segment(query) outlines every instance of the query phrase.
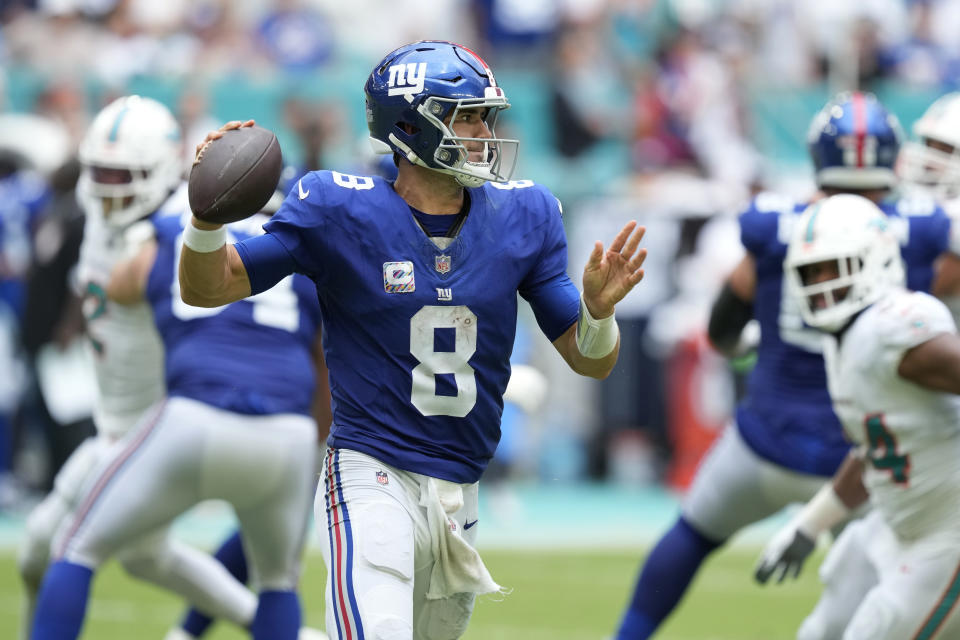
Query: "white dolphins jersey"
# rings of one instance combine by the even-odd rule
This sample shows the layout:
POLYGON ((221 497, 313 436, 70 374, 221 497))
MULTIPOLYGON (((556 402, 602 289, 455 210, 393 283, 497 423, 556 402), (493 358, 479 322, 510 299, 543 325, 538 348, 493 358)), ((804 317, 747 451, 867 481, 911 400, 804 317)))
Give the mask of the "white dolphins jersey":
POLYGON ((944 333, 956 333, 956 328, 947 306, 929 294, 902 290, 892 292, 863 312, 843 335, 839 347, 834 336, 827 336, 824 353, 831 397, 848 438, 867 449, 867 465, 863 480, 873 503, 903 542, 940 532, 960 534, 960 396, 925 389, 899 376, 898 368, 905 352, 944 333))
POLYGON ((83 309, 98 388, 93 415, 98 432, 115 439, 121 437, 135 425, 144 411, 165 394, 163 348, 154 322, 150 305, 146 302, 129 305, 119 305, 107 300, 106 290, 113 267, 120 262, 131 258, 149 237, 153 226, 147 221, 139 222, 124 230, 115 230, 107 226, 100 216, 87 214, 78 267, 78 277, 83 294, 83 309))

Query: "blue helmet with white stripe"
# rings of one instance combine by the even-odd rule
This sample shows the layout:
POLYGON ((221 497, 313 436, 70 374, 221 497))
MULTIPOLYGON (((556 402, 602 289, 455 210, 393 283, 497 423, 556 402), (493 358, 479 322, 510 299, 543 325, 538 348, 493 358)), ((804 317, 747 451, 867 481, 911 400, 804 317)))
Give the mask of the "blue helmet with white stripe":
POLYGON ((830 100, 813 119, 808 132, 808 146, 815 169, 817 185, 822 188, 849 190, 883 189, 893 186, 896 181, 894 167, 903 137, 899 120, 883 106, 872 93, 844 92, 830 100))
POLYGON ((444 41, 420 41, 399 48, 387 55, 372 71, 365 85, 367 122, 374 151, 378 153, 397 153, 414 164, 455 176, 461 185, 473 187, 488 181, 504 182, 510 179, 515 165, 518 141, 497 137, 494 128, 498 113, 510 106, 503 90, 499 87, 489 66, 474 52, 460 45, 444 41), (484 119, 490 133, 490 138, 463 138, 455 134, 451 123, 455 122, 459 111, 476 108, 485 109, 484 119), (481 161, 471 161, 466 143, 483 143, 485 152, 481 161))
POLYGON ((169 109, 155 100, 131 94, 114 100, 97 114, 88 128, 78 150, 82 168, 77 187, 78 198, 88 215, 101 216, 109 226, 122 228, 154 212, 168 197, 181 181, 184 170, 181 129, 169 109))

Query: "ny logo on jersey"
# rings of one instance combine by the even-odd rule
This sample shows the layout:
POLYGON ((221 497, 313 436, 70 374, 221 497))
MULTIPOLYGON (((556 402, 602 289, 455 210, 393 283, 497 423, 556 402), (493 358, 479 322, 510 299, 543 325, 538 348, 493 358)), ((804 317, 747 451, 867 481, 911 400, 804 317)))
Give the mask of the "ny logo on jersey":
POLYGON ((415 284, 413 266, 412 262, 408 261, 400 262, 387 262, 383 264, 383 274, 384 288, 387 293, 407 293, 415 291, 415 284))
POLYGON ((426 62, 412 63, 393 65, 389 69, 388 87, 389 85, 388 96, 398 95, 407 94, 411 95, 419 93, 423 90, 426 72, 426 62))
POLYGON ((438 301, 452 301, 452 288, 436 288, 438 299, 438 301))

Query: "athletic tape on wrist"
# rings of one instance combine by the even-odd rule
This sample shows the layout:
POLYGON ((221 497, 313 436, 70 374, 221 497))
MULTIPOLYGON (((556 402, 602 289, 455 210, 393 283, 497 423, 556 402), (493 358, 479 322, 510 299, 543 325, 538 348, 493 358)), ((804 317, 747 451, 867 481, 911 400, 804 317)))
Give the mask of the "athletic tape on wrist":
POLYGON ((226 244, 227 234, 225 225, 213 230, 202 230, 195 227, 191 221, 184 229, 183 238, 183 244, 194 252, 203 253, 209 253, 217 250, 226 244))
POLYGON ((598 359, 610 354, 616 346, 619 335, 619 329, 613 314, 605 318, 599 320, 592 317, 589 311, 581 293, 580 306, 580 312, 576 332, 576 338, 577 346, 581 354, 588 358, 598 359))
POLYGON ((817 538, 820 534, 842 522, 848 517, 851 511, 841 500, 834 489, 832 482, 828 482, 818 492, 802 509, 798 515, 797 528, 813 539, 817 538))

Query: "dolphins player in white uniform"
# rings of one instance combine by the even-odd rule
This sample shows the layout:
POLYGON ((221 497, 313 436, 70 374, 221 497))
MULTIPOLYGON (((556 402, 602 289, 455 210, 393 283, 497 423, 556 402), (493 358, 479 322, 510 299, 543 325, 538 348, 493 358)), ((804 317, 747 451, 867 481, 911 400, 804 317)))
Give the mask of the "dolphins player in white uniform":
POLYGON ((960 637, 960 618, 955 614, 960 591, 960 404, 960 339, 948 308, 933 296, 904 289, 904 272, 896 240, 883 213, 869 201, 854 195, 837 195, 810 206, 794 229, 785 262, 790 292, 797 302, 807 325, 823 331, 825 360, 831 397, 847 437, 858 446, 834 477, 766 546, 759 569, 762 577, 796 575, 820 534, 848 517, 852 510, 869 499, 873 510, 868 516, 849 525, 832 547, 819 572, 826 588, 817 606, 798 631, 798 640, 892 640, 960 637))
POLYGON ((944 255, 930 292, 945 302, 952 312, 955 322, 960 323, 960 238, 960 92, 951 92, 942 96, 932 103, 912 127, 915 139, 904 144, 901 150, 897 168, 905 189, 928 192, 936 198, 952 221, 950 240, 951 252, 944 255))
MULTIPOLYGON (((114 443, 122 439, 152 405, 164 396, 164 353, 148 303, 125 306, 112 303, 105 296, 112 268, 132 255, 153 232, 150 223, 142 219, 176 200, 185 201, 182 193, 175 193, 182 185, 181 139, 179 126, 167 108, 152 99, 130 96, 116 100, 102 110, 92 122, 78 150, 83 168, 76 192, 86 214, 78 273, 84 296, 84 311, 97 381, 94 418, 98 432, 75 451, 56 478, 54 490, 31 512, 17 563, 27 592, 23 634, 29 627, 41 581, 50 560, 50 548, 55 532, 77 506, 83 485, 114 443)), ((129 545, 118 557, 128 572, 178 593, 211 614, 245 626, 252 621, 257 604, 255 596, 206 553, 170 539, 163 530, 129 545)))

